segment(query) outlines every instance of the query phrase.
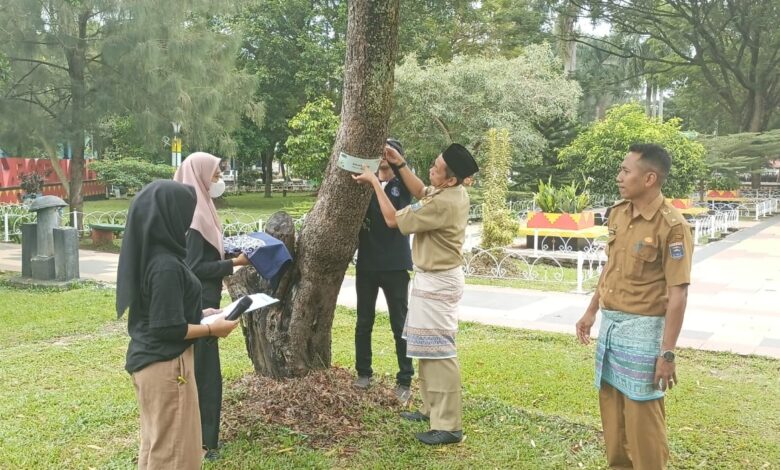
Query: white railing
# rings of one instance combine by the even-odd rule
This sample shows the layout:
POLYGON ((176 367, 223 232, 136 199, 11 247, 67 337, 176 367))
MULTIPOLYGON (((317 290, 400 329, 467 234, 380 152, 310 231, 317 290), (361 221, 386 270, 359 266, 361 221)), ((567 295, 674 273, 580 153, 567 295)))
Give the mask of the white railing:
POLYGON ((693 220, 693 236, 695 245, 701 245, 704 237, 709 239, 717 238, 722 234, 727 233, 733 229, 738 229, 740 212, 738 209, 727 209, 711 215, 706 215, 698 217, 693 220))
POLYGON ((766 217, 773 214, 778 212, 778 199, 767 199, 762 201, 755 203, 755 219, 757 220, 761 217, 766 217))
MULTIPOLYGON (((72 212, 63 211, 62 226, 78 226, 81 222, 80 236, 89 236, 91 232, 91 224, 100 224, 125 225, 127 217, 127 210, 120 210, 116 211, 72 212)), ((21 234, 22 224, 35 222, 37 215, 33 212, 29 212, 25 205, 0 205, 0 231, 1 229, 0 240, 6 242, 17 241, 21 234)), ((219 212, 223 225, 223 236, 240 235, 263 230, 264 221, 250 214, 228 210, 219 212)))
POLYGON ((534 248, 520 249, 495 248, 489 249, 473 248, 464 254, 464 273, 467 277, 538 282, 551 282, 561 284, 569 284, 575 292, 586 293, 585 283, 599 276, 607 259, 604 251, 605 238, 586 241, 581 238, 576 247, 573 239, 566 239, 559 237, 540 237, 534 238, 538 243, 534 248), (574 268, 576 276, 567 280, 566 269, 574 268))

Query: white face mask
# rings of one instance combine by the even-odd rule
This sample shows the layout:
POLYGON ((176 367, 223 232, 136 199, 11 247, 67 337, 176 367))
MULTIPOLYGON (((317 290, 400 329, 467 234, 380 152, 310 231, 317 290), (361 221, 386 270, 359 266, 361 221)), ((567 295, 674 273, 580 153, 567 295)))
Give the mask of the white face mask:
POLYGON ((224 193, 225 189, 225 181, 221 178, 216 182, 212 182, 209 190, 209 194, 211 198, 218 198, 224 193))

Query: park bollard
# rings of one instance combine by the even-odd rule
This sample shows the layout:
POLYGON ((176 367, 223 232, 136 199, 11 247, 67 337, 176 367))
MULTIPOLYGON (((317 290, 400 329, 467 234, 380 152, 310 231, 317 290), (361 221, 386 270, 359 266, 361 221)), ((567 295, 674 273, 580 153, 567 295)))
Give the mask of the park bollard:
POLYGON ((55 277, 55 266, 53 229, 60 226, 60 208, 67 205, 63 200, 55 196, 47 195, 37 197, 30 206, 30 210, 37 213, 36 217, 37 247, 36 253, 31 260, 32 278, 42 280, 53 280, 55 277))
POLYGON ((534 230, 534 245, 533 250, 534 256, 537 256, 538 246, 538 230, 534 230))

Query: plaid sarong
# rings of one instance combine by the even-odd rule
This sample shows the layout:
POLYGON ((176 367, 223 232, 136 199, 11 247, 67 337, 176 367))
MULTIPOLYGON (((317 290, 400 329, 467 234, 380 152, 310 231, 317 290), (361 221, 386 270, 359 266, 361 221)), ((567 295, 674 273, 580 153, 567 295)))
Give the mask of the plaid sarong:
POLYGON ((444 271, 425 272, 415 268, 416 273, 413 279, 407 316, 402 336, 407 342, 407 356, 411 358, 430 359, 443 359, 457 357, 455 338, 458 327, 458 304, 463 294, 464 276, 461 266, 444 271))
POLYGON ((665 393, 655 388, 654 382, 655 366, 660 350, 665 321, 664 316, 646 316, 602 309, 602 318, 596 352, 595 369, 595 385, 598 390, 604 380, 632 400, 645 401, 662 398, 665 393))

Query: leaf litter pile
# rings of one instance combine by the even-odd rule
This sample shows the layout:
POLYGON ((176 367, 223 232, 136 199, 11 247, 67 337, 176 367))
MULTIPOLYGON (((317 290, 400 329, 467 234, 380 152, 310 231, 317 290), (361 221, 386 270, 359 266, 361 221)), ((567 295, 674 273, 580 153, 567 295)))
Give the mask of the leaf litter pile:
POLYGON ((400 406, 394 395, 391 382, 376 379, 368 390, 361 390, 352 386, 354 375, 348 369, 332 367, 326 370, 314 371, 302 378, 274 379, 250 374, 230 384, 222 414, 222 430, 226 438, 232 439, 260 425, 269 425, 288 428, 305 437, 312 447, 319 448, 329 447, 362 430, 364 413, 373 408, 398 409, 400 406))

